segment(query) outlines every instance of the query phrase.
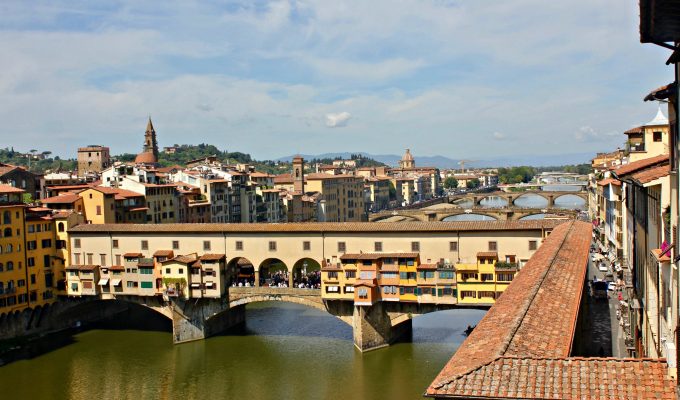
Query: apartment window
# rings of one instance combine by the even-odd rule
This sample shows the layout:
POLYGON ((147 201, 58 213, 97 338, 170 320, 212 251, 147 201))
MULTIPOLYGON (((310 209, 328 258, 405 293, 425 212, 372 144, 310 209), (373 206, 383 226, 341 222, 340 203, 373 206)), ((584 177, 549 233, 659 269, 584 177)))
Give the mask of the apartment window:
POLYGON ((337 248, 339 253, 345 253, 346 251, 346 243, 344 242, 338 242, 337 248))
POLYGON ((497 242, 495 241, 489 241, 488 246, 488 250, 491 251, 497 251, 497 242))
POLYGON ((35 266, 35 261, 34 257, 28 257, 27 260, 27 264, 30 268, 31 267, 35 266))
POLYGON ((537 241, 533 240, 532 240, 530 241, 529 242, 529 250, 536 250, 537 248, 537 241))
POLYGON ((166 268, 165 271, 166 274, 171 274, 171 268, 166 268))
POLYGON ((172 241, 172 246, 173 250, 178 250, 179 248, 179 241, 172 241))
POLYGON ((474 291, 460 291, 461 299, 463 299, 467 297, 476 298, 476 292, 474 291))
POLYGON ((482 273, 481 275, 480 273, 481 281, 485 282, 486 281, 493 281, 494 277, 494 275, 489 273, 482 273))
POLYGON ((331 271, 327 272, 328 275, 328 279, 337 279, 338 277, 338 272, 336 271, 331 271))
POLYGON ((276 251, 276 241, 269 241, 269 247, 268 245, 269 251, 276 251))
POLYGON ((450 250, 451 252, 455 252, 458 251, 458 242, 456 241, 451 241, 450 244, 450 250))
POLYGON ((303 241, 303 251, 310 251, 311 249, 311 242, 309 241, 303 241))
POLYGON ((52 247, 52 244, 51 239, 43 239, 41 242, 41 247, 44 248, 48 248, 52 247))
POLYGON ((87 263, 88 265, 92 265, 93 263, 93 254, 91 253, 87 253, 87 263))
POLYGON ((37 247, 37 241, 27 241, 26 246, 27 250, 35 250, 37 247))
POLYGON ((112 247, 117 249, 118 247, 119 249, 119 243, 117 239, 114 239, 112 242, 112 247))
POLYGON ((97 205, 96 208, 96 215, 100 215, 102 214, 102 210, 100 205, 97 205))
POLYGON ((653 141, 656 142, 661 142, 662 140, 662 132, 658 131, 654 131, 656 132, 653 132, 653 141))
POLYGON ((514 276, 514 274, 510 273, 498 273, 497 276, 497 281, 504 282, 509 282, 513 280, 514 276))
POLYGON ((206 251, 210 251, 211 249, 211 242, 209 241, 204 241, 203 244, 203 250, 206 251))
POLYGON ((346 279, 355 278, 356 274, 356 271, 345 271, 346 279))
POLYGON ((415 241, 411 243, 411 251, 414 252, 419 252, 420 250, 420 242, 415 241))
POLYGON ((378 252, 382 252, 383 250, 382 242, 374 242, 374 251, 378 252))
POLYGON ((146 240, 142 240, 141 243, 141 249, 144 250, 148 250, 148 241, 146 240))
POLYGON ((242 251, 243 249, 243 242, 241 241, 236 241, 235 244, 235 249, 239 251, 242 251))
POLYGON ((116 265, 121 265, 121 256, 122 255, 119 254, 115 255, 116 265))
POLYGON ((106 265, 106 254, 100 254, 100 265, 106 265))
POLYGON ((74 253, 73 256, 75 265, 79 265, 80 263, 80 254, 78 253, 74 253))

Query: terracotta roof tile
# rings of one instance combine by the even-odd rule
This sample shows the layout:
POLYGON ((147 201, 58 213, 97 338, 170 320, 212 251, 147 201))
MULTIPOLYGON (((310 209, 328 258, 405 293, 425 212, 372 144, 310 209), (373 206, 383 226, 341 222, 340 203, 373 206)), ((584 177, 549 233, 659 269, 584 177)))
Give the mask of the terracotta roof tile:
POLYGON ((376 260, 386 258, 414 258, 418 257, 419 253, 413 252, 407 253, 350 253, 344 254, 339 258, 342 260, 376 260))
POLYGON ((620 186, 622 185, 621 181, 618 180, 613 178, 607 178, 597 182, 598 185, 601 186, 605 186, 611 184, 618 186, 620 186))
POLYGON ((153 257, 166 257, 170 258, 174 257, 174 253, 173 250, 158 250, 153 253, 153 257))
POLYGON ((488 251, 484 252, 478 252, 477 254, 477 258, 491 258, 498 259, 498 253, 493 251, 488 251))
POLYGON ((133 252, 128 252, 130 253, 126 253, 122 256, 125 258, 138 258, 143 256, 143 254, 138 252, 137 253, 133 252))
POLYGON ((621 166, 614 170, 615 174, 620 177, 655 165, 664 163, 668 163, 669 158, 668 154, 665 154, 632 162, 628 164, 621 166))
POLYGON ((613 398, 675 398, 673 382, 668 378, 665 362, 660 360, 569 357, 586 276, 592 226, 586 223, 575 221, 558 226, 546 240, 484 317, 427 390, 426 395, 430 397, 447 398, 527 398, 574 399, 602 397, 613 398))
POLYGON ((6 185, 2 184, 4 185, 0 185, 0 193, 21 193, 25 192, 25 191, 19 188, 14 187, 9 185, 6 185))
POLYGON ((225 254, 209 253, 199 256, 200 260, 205 261, 219 261, 225 259, 225 254))
POLYGON ((70 233, 99 233, 106 232, 117 233, 144 232, 163 233, 198 232, 215 233, 230 232, 245 233, 260 232, 264 233, 273 232, 399 232, 407 231, 414 232, 488 231, 495 231, 551 229, 563 223, 563 220, 525 220, 523 221, 466 221, 444 222, 397 222, 393 223, 367 222, 323 223, 318 222, 300 223, 277 223, 261 224, 239 223, 205 223, 153 224, 81 224, 69 230, 70 233))
POLYGON ((632 178, 643 184, 651 182, 655 180, 670 175, 670 165, 662 165, 643 170, 633 174, 632 178))
POLYGON ((45 198, 39 201, 43 204, 71 204, 79 200, 80 196, 76 194, 70 193, 65 193, 56 196, 45 198))

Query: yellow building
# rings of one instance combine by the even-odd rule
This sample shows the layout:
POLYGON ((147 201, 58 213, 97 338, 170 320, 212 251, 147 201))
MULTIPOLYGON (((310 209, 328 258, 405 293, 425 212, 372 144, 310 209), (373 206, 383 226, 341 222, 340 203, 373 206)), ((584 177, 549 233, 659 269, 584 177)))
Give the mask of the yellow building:
POLYGON ((624 133, 628 136, 627 145, 629 152, 629 162, 633 162, 644 159, 654 157, 660 155, 669 153, 669 121, 659 108, 657 114, 653 120, 644 125, 633 128, 624 133))
POLYGON ((418 300, 417 293, 417 269, 419 264, 418 253, 404 253, 398 257, 400 294, 399 299, 400 301, 415 302, 418 300))
POLYGON ((55 276, 55 270, 62 271, 65 266, 62 260, 56 258, 56 232, 55 222, 49 209, 39 208, 30 208, 26 209, 25 227, 26 277, 28 289, 29 301, 31 307, 41 306, 55 301, 57 292, 57 280, 55 276))
POLYGON ((476 264, 456 264, 456 272, 458 299, 458 304, 493 304, 495 301, 507 287, 514 277, 517 271, 517 266, 515 262, 499 262, 497 252, 478 252, 476 264))
POLYGON ((94 224, 116 223, 115 212, 115 193, 106 189, 108 188, 91 187, 78 193, 83 200, 83 202, 87 223, 94 224))
POLYGON ((22 196, 26 191, 6 185, 0 185, 0 234, 0 315, 28 308, 28 289, 26 279, 26 271, 23 267, 24 259, 24 233, 25 205, 22 201, 22 196))

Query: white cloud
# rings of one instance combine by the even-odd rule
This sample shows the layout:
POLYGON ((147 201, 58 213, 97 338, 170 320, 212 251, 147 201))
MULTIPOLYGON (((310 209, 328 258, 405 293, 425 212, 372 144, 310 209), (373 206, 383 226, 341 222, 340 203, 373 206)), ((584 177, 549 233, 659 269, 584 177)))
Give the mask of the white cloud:
POLYGON ((495 131, 492 135, 495 140, 502 140, 506 139, 506 135, 500 132, 495 131))
POLYGON ((351 117, 351 114, 347 112, 341 112, 339 113, 330 113, 326 114, 326 126, 332 128, 345 127, 351 117))

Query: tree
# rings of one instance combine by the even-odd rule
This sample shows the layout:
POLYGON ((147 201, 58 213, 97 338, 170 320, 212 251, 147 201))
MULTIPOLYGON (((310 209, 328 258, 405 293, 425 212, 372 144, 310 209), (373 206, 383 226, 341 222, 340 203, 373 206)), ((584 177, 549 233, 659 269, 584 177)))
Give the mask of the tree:
POLYGON ((458 187, 458 182, 456 178, 452 177, 447 177, 444 182, 444 187, 447 189, 454 189, 458 187))
POLYGON ((466 186, 468 189, 472 189, 476 188, 480 186, 480 182, 479 179, 475 178, 474 179, 468 180, 466 182, 466 186))

